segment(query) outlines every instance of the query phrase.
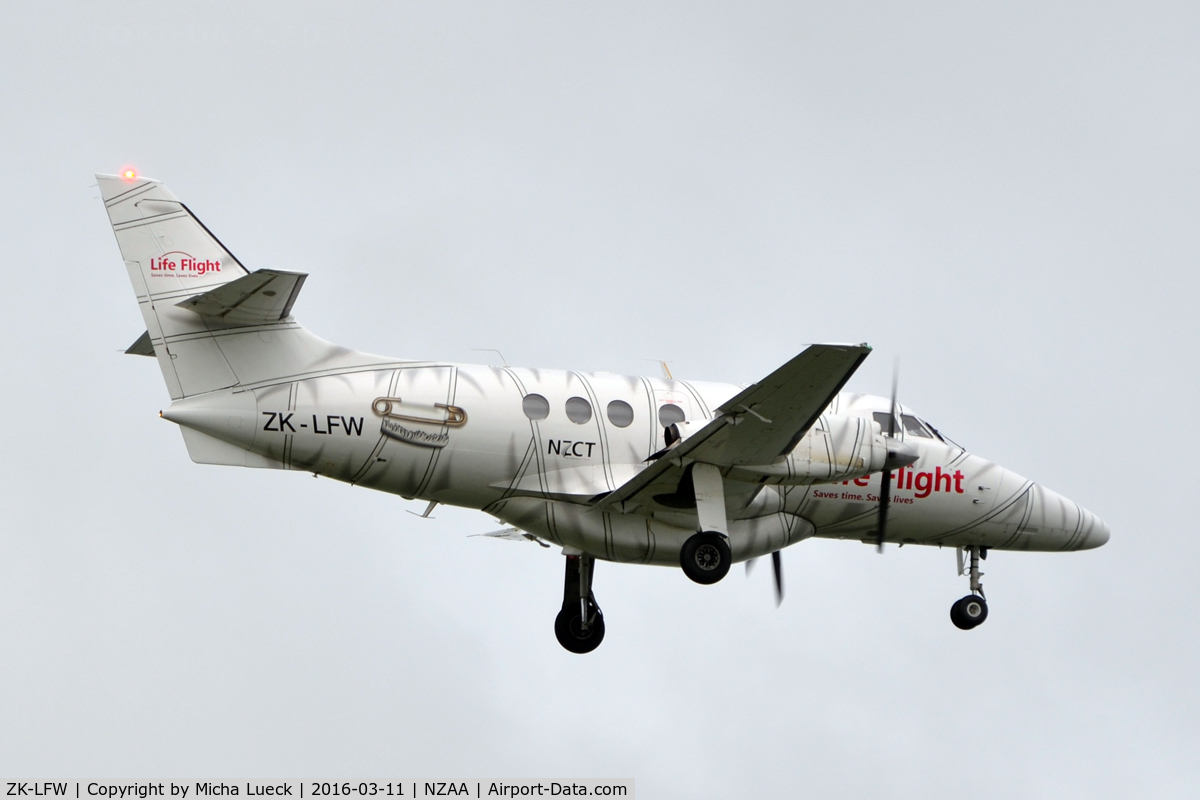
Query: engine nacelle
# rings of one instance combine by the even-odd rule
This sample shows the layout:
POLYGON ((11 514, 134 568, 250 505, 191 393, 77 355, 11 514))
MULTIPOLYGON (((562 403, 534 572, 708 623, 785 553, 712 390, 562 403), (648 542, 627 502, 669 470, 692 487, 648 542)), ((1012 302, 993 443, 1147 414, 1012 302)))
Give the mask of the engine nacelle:
MULTIPOLYGON (((782 485, 804 485, 849 480, 880 471, 894 463, 899 455, 901 461, 909 457, 899 452, 911 448, 882 435, 879 424, 865 417, 842 415, 823 415, 786 457, 773 464, 734 467, 729 476, 735 480, 782 485)), ((914 450, 908 464, 916 458, 914 450)))

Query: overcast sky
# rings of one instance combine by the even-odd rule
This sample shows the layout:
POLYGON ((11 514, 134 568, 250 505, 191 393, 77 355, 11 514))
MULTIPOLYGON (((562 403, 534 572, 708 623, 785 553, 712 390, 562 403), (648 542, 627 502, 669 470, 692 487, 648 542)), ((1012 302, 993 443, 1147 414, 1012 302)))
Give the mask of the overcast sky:
POLYGON ((9 4, 0 23, 0 166, 12 185, 0 201, 6 379, 0 397, 0 780, 372 780, 611 777, 636 780, 639 797, 1192 797, 1200 784, 1195 413, 1200 189, 1200 13, 1194 3, 646 4, 169 4, 161 3, 9 4), (400 357, 494 362, 493 347, 516 365, 655 374, 663 358, 678 378, 751 383, 814 341, 866 341, 876 348, 849 388, 887 394, 893 359, 901 359, 900 398, 966 447, 1076 500, 1108 522, 1114 537, 1102 550, 1067 554, 993 553, 986 565, 990 620, 967 634, 950 625, 948 607, 967 591, 950 551, 808 540, 784 552, 789 596, 777 611, 766 568, 703 588, 673 569, 599 563, 595 589, 609 628, 603 647, 585 658, 564 652, 551 632, 562 594, 562 556, 532 545, 466 537, 499 527, 483 513, 443 508, 421 521, 421 504, 301 474, 193 465, 174 426, 156 416, 169 399, 155 363, 121 353, 144 329, 92 175, 129 166, 166 182, 248 266, 311 273, 294 313, 313 332, 344 345, 400 357))

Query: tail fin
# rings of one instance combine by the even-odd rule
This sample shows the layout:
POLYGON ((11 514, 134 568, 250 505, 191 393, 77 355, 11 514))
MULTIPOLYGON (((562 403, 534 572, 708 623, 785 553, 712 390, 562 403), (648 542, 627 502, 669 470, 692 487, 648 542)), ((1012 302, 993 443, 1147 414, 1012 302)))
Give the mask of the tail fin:
POLYGON ((97 175, 101 193, 144 319, 151 342, 172 399, 237 385, 238 379, 213 337, 209 323, 198 315, 175 307, 175 303, 248 275, 248 271, 166 187, 152 179, 97 175))
POLYGON ((295 375, 318 366, 334 369, 379 359, 335 346, 308 333, 290 317, 291 306, 304 280, 303 274, 264 269, 251 274, 184 204, 159 181, 146 178, 97 175, 101 193, 147 328, 148 343, 141 338, 130 351, 147 354, 147 343, 152 347, 173 400, 213 391, 295 375))
POLYGON ((190 211, 182 202, 161 183, 152 179, 96 175, 102 194, 124 261, 139 264, 140 283, 135 277, 134 287, 140 296, 147 295, 151 298, 203 291, 247 275, 248 271, 190 211))

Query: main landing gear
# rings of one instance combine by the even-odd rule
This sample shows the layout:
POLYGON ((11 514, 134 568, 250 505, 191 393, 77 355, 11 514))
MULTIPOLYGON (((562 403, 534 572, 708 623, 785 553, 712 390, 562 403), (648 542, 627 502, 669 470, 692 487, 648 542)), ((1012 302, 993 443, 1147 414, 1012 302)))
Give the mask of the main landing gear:
POLYGON ((684 573, 694 582, 707 585, 720 581, 729 571, 731 563, 731 553, 727 538, 722 534, 710 531, 695 534, 688 538, 681 549, 680 562, 684 573))
MULTIPOLYGON (((966 548, 970 556, 970 565, 969 569, 971 594, 960 599, 951 606, 950 615, 953 624, 960 629, 969 630, 983 623, 988 617, 988 607, 980 580, 982 574, 979 569, 979 561, 981 557, 986 559, 987 547, 972 546, 966 548)), ((964 574, 964 566, 963 562, 964 548, 958 548, 958 567, 960 576, 964 574)))
POLYGON ((560 644, 569 652, 581 654, 590 652, 598 647, 604 638, 605 628, 602 611, 596 603, 591 588, 594 565, 594 558, 586 554, 566 556, 564 595, 562 608, 555 620, 555 634, 560 644))
POLYGON ((729 571, 732 560, 727 533, 728 528, 722 475, 715 465, 697 463, 689 469, 694 491, 699 532, 691 536, 685 541, 680 553, 680 564, 687 577, 700 584, 712 584, 721 580, 729 571))

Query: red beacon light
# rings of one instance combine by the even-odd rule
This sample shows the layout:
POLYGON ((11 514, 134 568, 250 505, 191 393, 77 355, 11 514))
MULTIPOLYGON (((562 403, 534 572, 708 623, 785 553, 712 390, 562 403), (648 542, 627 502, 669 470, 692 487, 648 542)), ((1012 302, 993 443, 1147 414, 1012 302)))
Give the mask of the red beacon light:
POLYGON ((137 178, 137 174, 135 170, 130 168, 126 168, 128 169, 123 170, 121 174, 122 178, 128 181, 132 181, 137 178))

